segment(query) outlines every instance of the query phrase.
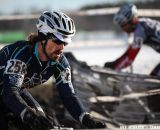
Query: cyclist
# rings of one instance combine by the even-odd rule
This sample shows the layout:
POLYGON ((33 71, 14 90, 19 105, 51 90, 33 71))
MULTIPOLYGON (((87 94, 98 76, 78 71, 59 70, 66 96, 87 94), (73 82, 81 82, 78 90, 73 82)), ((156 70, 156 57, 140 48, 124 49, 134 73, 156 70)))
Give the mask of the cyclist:
POLYGON ((48 121, 47 117, 42 108, 39 104, 32 96, 27 89, 36 86, 45 82, 53 75, 56 80, 56 85, 64 105, 72 116, 74 118, 85 126, 91 128, 102 128, 106 127, 105 124, 100 121, 96 120, 88 113, 84 109, 80 101, 77 97, 71 82, 71 78, 70 67, 68 62, 63 53, 64 48, 71 40, 75 33, 75 26, 73 20, 65 14, 60 12, 55 12, 45 11, 38 19, 36 26, 38 30, 38 34, 31 34, 28 41, 18 41, 12 44, 5 46, 0 52, 0 130, 8 130, 7 124, 8 124, 6 116, 8 112, 12 112, 20 118, 24 124, 28 125, 28 129, 38 130, 42 130, 49 129, 52 127, 50 122, 48 121))
MULTIPOLYGON (((114 23, 119 25, 124 32, 129 33, 133 33, 134 35, 134 37, 133 44, 131 44, 123 55, 114 61, 112 62, 106 62, 104 66, 104 67, 109 68, 115 69, 115 70, 119 71, 123 68, 127 67, 127 66, 131 65, 139 51, 143 43, 151 47, 156 51, 159 53, 160 53, 160 22, 149 18, 138 18, 136 5, 130 4, 124 4, 126 5, 122 5, 116 14, 115 14, 113 19, 114 23)), ((160 75, 160 65, 159 63, 151 73, 151 75, 160 75)))

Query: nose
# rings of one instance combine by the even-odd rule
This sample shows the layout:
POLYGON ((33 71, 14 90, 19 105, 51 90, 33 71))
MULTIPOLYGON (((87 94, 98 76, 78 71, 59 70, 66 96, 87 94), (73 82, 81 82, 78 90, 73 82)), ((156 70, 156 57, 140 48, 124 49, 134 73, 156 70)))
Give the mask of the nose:
POLYGON ((64 48, 64 44, 60 44, 59 46, 58 44, 59 49, 63 50, 64 48))

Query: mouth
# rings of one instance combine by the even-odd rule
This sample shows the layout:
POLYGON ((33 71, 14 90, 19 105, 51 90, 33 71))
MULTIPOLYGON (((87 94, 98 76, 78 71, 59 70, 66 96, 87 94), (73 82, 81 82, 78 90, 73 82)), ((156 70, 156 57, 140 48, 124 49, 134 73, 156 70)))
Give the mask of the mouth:
POLYGON ((53 53, 57 55, 63 54, 62 53, 62 51, 60 50, 58 50, 53 53))
POLYGON ((56 50, 58 51, 53 51, 55 52, 51 53, 50 57, 52 57, 54 59, 58 59, 62 53, 62 51, 60 50, 56 50))

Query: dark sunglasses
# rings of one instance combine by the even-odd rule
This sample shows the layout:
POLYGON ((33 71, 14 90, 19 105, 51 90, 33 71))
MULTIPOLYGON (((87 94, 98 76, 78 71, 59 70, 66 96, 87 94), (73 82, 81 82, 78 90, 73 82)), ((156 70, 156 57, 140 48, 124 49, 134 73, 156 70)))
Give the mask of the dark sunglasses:
POLYGON ((56 38, 52 38, 52 41, 56 43, 58 45, 62 45, 63 44, 65 46, 69 44, 67 43, 62 41, 56 38))

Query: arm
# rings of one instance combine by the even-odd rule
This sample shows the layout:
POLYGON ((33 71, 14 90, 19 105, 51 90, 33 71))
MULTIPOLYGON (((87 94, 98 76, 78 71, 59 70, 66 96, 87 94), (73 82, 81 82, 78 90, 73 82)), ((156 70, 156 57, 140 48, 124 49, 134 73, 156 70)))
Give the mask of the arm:
POLYGON ((21 85, 22 85, 25 73, 26 66, 25 63, 19 60, 13 59, 12 59, 8 61, 4 72, 3 79, 4 84, 3 87, 2 97, 5 104, 11 111, 19 115, 23 109, 24 109, 28 106, 26 102, 23 99, 20 94, 21 85))
POLYGON ((82 113, 83 114, 85 111, 80 101, 76 95, 76 94, 72 85, 71 78, 70 68, 69 67, 64 70, 60 72, 61 71, 57 71, 57 73, 55 75, 56 81, 56 85, 59 92, 59 94, 61 98, 64 105, 72 116, 72 117, 78 121, 80 121, 80 119, 79 119, 82 113))
POLYGON ((71 88, 69 91, 69 87, 73 87, 71 86, 64 86, 61 84, 62 86, 61 87, 59 86, 60 87, 57 86, 61 97, 64 105, 72 116, 72 117, 88 128, 105 128, 107 127, 104 123, 99 120, 94 119, 89 113, 85 112, 85 111, 80 101, 76 95, 75 93, 71 93, 71 88))
POLYGON ((130 45, 124 54, 119 58, 115 61, 115 70, 119 71, 120 70, 123 68, 127 67, 132 64, 132 63, 137 55, 140 49, 140 47, 136 46, 135 47, 135 43, 131 45, 130 45))
POLYGON ((40 105, 33 97, 30 93, 26 88, 25 88, 21 90, 20 93, 21 97, 25 100, 27 104, 33 108, 35 108, 35 109, 44 113, 44 112, 40 105))
MULTIPOLYGON (((117 71, 121 70, 121 69, 126 67, 132 64, 132 63, 135 59, 135 58, 140 50, 141 47, 143 42, 144 41, 142 37, 140 37, 136 36, 134 39, 133 43, 129 46, 125 53, 119 58, 113 62, 111 62, 113 67, 113 69, 117 70, 117 71)), ((107 67, 107 62, 106 65, 107 67)))
POLYGON ((58 63, 55 67, 56 68, 55 71, 54 76, 56 80, 56 85, 59 92, 59 94, 61 98, 64 105, 72 116, 73 118, 79 121, 80 115, 84 113, 85 111, 83 107, 83 106, 80 101, 76 95, 76 94, 71 81, 71 76, 70 67, 68 61, 65 56, 62 55, 58 63))
POLYGON ((4 74, 3 79, 4 85, 2 95, 3 101, 6 106, 13 112, 19 116, 20 116, 23 122, 34 128, 34 127, 38 129, 43 128, 43 129, 46 128, 50 127, 51 129, 51 125, 50 123, 46 117, 45 114, 39 104, 34 99, 26 89, 23 89, 21 88, 26 70, 26 64, 23 62, 19 60, 15 59, 12 59, 8 61, 7 64, 4 74))
POLYGON ((62 59, 60 63, 62 64, 57 64, 57 70, 55 74, 54 75, 56 79, 56 83, 59 93, 64 105, 72 116, 75 119, 80 122, 85 126, 89 128, 106 128, 106 125, 102 122, 94 119, 89 113, 85 112, 84 108, 80 101, 76 95, 76 94, 72 85, 71 79, 71 75, 70 68, 68 62, 66 58, 62 59))
POLYGON ((73 90, 73 86, 72 88, 71 83, 67 85, 66 83, 66 85, 61 82, 58 86, 57 84, 58 89, 64 105, 72 116, 72 117, 88 128, 105 128, 107 127, 104 123, 99 120, 94 119, 89 113, 85 112, 85 111, 80 101, 73 90))
POLYGON ((132 63, 135 59, 135 58, 137 55, 143 43, 146 39, 147 38, 147 34, 146 34, 144 26, 141 24, 137 24, 137 25, 133 33, 134 33, 134 37, 133 42, 128 48, 126 52, 119 58, 114 62, 115 64, 114 63, 114 68, 119 71, 120 70, 123 68, 124 68, 132 64, 132 63))

